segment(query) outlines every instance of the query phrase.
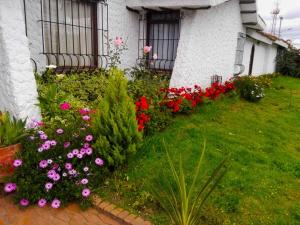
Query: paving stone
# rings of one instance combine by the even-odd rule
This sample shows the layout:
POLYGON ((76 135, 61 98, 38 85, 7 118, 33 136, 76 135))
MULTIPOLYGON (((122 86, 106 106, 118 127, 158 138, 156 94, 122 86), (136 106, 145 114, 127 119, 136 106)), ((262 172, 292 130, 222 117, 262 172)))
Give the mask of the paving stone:
MULTIPOLYGON (((10 198, 0 195, 0 205, 1 209, 0 218, 0 225, 123 225, 115 220, 100 212, 93 208, 89 209, 83 212, 78 205, 74 204, 69 205, 65 208, 58 209, 54 209, 48 206, 41 208, 34 206, 24 209, 19 209, 18 205, 14 205, 10 198)), ((108 202, 106 206, 111 206, 108 202)))

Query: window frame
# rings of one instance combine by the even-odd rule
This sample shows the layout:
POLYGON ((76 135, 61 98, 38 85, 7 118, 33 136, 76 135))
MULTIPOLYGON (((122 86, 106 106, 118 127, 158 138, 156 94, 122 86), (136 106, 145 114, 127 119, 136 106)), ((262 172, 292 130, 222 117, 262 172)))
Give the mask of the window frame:
MULTIPOLYGON (((105 0, 55 0, 53 3, 57 9, 56 13, 57 19, 51 22, 51 15, 48 22, 44 17, 45 13, 43 8, 45 3, 48 3, 53 0, 40 0, 41 4, 41 18, 40 20, 42 32, 42 42, 43 48, 41 54, 46 56, 46 60, 48 65, 51 63, 56 62, 56 66, 55 73, 66 73, 74 71, 76 72, 86 70, 93 70, 104 65, 102 58, 103 56, 105 59, 105 68, 108 64, 108 49, 99 49, 99 43, 100 39, 99 31, 102 32, 102 37, 101 41, 107 43, 108 43, 108 6, 105 0), (67 38, 69 35, 66 30, 71 27, 73 32, 74 27, 78 28, 79 39, 75 41, 74 34, 72 34, 72 44, 77 43, 81 47, 81 42, 80 35, 83 29, 85 33, 88 28, 90 30, 91 40, 89 49, 88 46, 88 40, 85 34, 85 52, 81 52, 83 48, 79 47, 79 54, 74 49, 69 52, 67 45, 65 52, 61 52, 61 45, 67 43, 67 38), (80 3, 83 3, 86 8, 87 4, 91 8, 89 26, 86 25, 86 17, 85 20, 85 24, 74 25, 73 13, 78 9, 78 18, 81 18, 79 13, 80 3), (46 48, 45 24, 50 24, 55 30, 54 34, 48 34, 52 44, 52 39, 57 37, 58 43, 58 50, 47 51, 46 48), (61 23, 58 19, 58 1, 62 2, 65 12, 59 15, 66 16, 66 1, 71 2, 71 6, 72 22, 66 22, 66 18, 64 23, 61 23), (66 42, 61 41, 60 26, 63 26, 64 32, 66 42), (102 25, 100 21, 101 29, 99 29, 99 15, 101 12, 102 18, 102 25), (104 28, 104 14, 106 14, 106 28, 104 28), (66 65, 66 60, 68 59, 71 65, 66 65), (99 14, 99 7, 101 3, 101 9, 99 14), (99 57, 101 57, 101 61, 99 66, 99 57), (63 59, 63 63, 61 63, 61 59, 63 59), (103 53, 100 56, 99 53, 103 53), (83 66, 81 64, 83 60, 83 66)), ((51 8, 48 8, 48 13, 51 13, 51 8)), ((84 7, 84 13, 86 13, 86 9, 84 7)))
MULTIPOLYGON (((157 72, 161 72, 172 73, 177 54, 178 44, 180 39, 181 27, 181 22, 182 16, 180 10, 168 10, 160 11, 150 10, 146 10, 145 14, 141 15, 139 29, 139 49, 138 60, 145 60, 145 66, 149 69, 157 72), (147 46, 151 45, 151 40, 153 42, 158 40, 155 38, 151 39, 150 35, 151 33, 151 27, 156 24, 163 24, 163 30, 165 25, 167 25, 167 30, 168 28, 170 33, 168 26, 174 24, 174 36, 168 35, 168 39, 164 39, 161 41, 173 41, 173 42, 177 41, 177 45, 170 48, 175 55, 176 56, 172 55, 172 59, 168 57, 169 51, 169 47, 167 50, 167 57, 157 59, 160 61, 158 68, 151 68, 151 62, 154 60, 149 57, 149 54, 146 55, 146 59, 140 52, 144 51, 140 46, 140 42, 142 42, 144 47, 146 44, 147 46), (167 15, 171 15, 172 19, 161 19, 163 20, 153 19, 152 16, 156 14, 161 15, 165 15, 167 18, 167 15), (175 27, 178 23, 178 39, 176 36, 175 27), (162 61, 164 64, 163 68, 161 68, 162 61), (143 27, 141 31, 141 22, 143 27), (168 62, 169 66, 165 66, 168 62), (143 32, 142 37, 140 36, 143 32), (169 65, 173 64, 172 66, 169 65)), ((151 53, 158 53, 152 48, 151 53)), ((161 50, 164 51, 164 49, 161 50)))

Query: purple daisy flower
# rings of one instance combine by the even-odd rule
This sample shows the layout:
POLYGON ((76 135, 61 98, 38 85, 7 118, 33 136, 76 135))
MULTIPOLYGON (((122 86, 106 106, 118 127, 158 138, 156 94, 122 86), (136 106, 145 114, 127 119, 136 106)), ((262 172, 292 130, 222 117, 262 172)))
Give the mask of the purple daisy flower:
POLYGON ((13 166, 16 168, 22 165, 22 160, 20 159, 16 159, 15 161, 14 159, 13 166))
POLYGON ((4 190, 6 193, 10 193, 16 190, 17 187, 15 183, 9 183, 5 184, 4 190))
POLYGON ((59 181, 60 179, 60 175, 59 174, 55 174, 55 176, 53 178, 54 181, 59 181))
POLYGON ((86 149, 85 148, 81 148, 80 153, 81 154, 83 155, 86 154, 86 149))
POLYGON ((60 128, 56 130, 56 133, 59 134, 63 134, 64 133, 63 129, 60 128))
POLYGON ((42 135, 45 134, 43 131, 38 131, 38 134, 42 135))
POLYGON ((43 147, 39 147, 41 148, 38 148, 38 152, 40 152, 40 153, 44 151, 43 147))
POLYGON ((104 165, 104 161, 100 158, 96 158, 95 161, 95 163, 99 166, 103 166, 104 165))
POLYGON ((57 199, 54 199, 51 204, 51 207, 56 209, 60 207, 61 202, 57 199))
POLYGON ((72 169, 72 164, 70 163, 66 163, 65 165, 65 169, 70 170, 72 169))
POLYGON ((29 204, 29 201, 26 199, 21 199, 20 201, 20 205, 25 207, 26 206, 30 205, 29 204))
POLYGON ((42 145, 42 148, 45 150, 49 150, 51 146, 49 145, 51 144, 45 143, 42 145))
POLYGON ((39 162, 39 167, 41 168, 45 168, 49 165, 48 164, 47 160, 43 160, 39 162))
POLYGON ((47 190, 51 190, 53 186, 53 184, 49 182, 45 184, 46 191, 47 190))
POLYGON ((87 148, 86 150, 86 154, 89 155, 91 155, 93 152, 92 148, 87 148))
POLYGON ((93 140, 93 136, 91 135, 87 135, 85 139, 87 142, 91 142, 93 140))
POLYGON ((70 175, 75 175, 76 174, 76 170, 73 169, 68 172, 70 175))
POLYGON ((45 199, 40 199, 38 202, 38 206, 42 208, 43 207, 47 204, 47 200, 45 199))
POLYGON ((54 140, 51 140, 50 143, 51 146, 56 146, 57 144, 58 143, 54 140))
POLYGON ((71 152, 70 151, 67 155, 67 158, 72 159, 74 156, 75 155, 71 152))
POLYGON ((88 167, 84 167, 83 170, 84 172, 88 172, 89 170, 89 168, 88 167))
POLYGON ((84 145, 84 148, 88 148, 90 146, 89 143, 84 143, 83 147, 84 145))
POLYGON ((56 174, 57 173, 53 170, 50 170, 50 172, 49 170, 47 174, 48 178, 53 179, 56 174))
POLYGON ((48 140, 46 139, 48 138, 46 134, 41 134, 40 137, 40 139, 44 140, 48 140))
POLYGON ((77 155, 79 152, 79 150, 77 149, 75 149, 71 152, 75 155, 77 155))
POLYGON ((52 159, 48 159, 47 162, 48 164, 52 164, 53 160, 52 159))
POLYGON ((81 184, 85 184, 84 185, 88 183, 88 179, 85 178, 81 180, 81 184))
POLYGON ((79 159, 83 158, 83 156, 80 152, 78 155, 77 153, 77 158, 79 159))
POLYGON ((86 188, 84 190, 83 188, 82 195, 84 197, 88 197, 90 194, 90 189, 86 188))
POLYGON ((89 121, 90 120, 90 116, 86 115, 81 118, 85 121, 89 121))

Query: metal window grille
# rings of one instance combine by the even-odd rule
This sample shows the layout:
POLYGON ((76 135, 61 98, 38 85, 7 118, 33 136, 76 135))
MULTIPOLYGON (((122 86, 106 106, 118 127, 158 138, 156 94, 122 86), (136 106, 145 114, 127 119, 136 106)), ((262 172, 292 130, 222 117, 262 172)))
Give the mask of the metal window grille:
MULTIPOLYGON (((52 64, 57 66, 57 72, 63 72, 76 71, 88 69, 94 69, 98 67, 105 68, 108 64, 108 6, 105 0, 40 0, 40 25, 42 36, 42 50, 41 54, 45 55, 48 65, 52 64)), ((26 6, 26 0, 24 0, 24 8, 26 35, 27 33, 26 6)))
POLYGON ((215 83, 221 84, 222 82, 222 76, 214 75, 212 76, 211 77, 211 85, 215 83))
POLYGON ((140 16, 139 37, 138 50, 138 57, 139 61, 146 60, 146 66, 150 69, 158 71, 172 71, 176 57, 178 44, 180 37, 180 24, 181 16, 180 11, 151 11, 151 10, 140 16), (152 50, 149 54, 145 56, 143 52, 143 48, 145 45, 152 46, 152 50))

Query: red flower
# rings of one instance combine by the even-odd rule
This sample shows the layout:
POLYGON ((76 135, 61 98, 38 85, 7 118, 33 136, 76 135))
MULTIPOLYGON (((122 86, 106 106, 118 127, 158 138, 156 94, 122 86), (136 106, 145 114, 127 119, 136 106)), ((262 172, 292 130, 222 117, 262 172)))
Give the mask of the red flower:
POLYGON ((140 104, 141 110, 148 110, 149 108, 149 107, 146 97, 141 97, 140 100, 140 104))
POLYGON ((179 105, 177 104, 176 103, 173 109, 174 114, 175 113, 179 111, 180 109, 179 105))

